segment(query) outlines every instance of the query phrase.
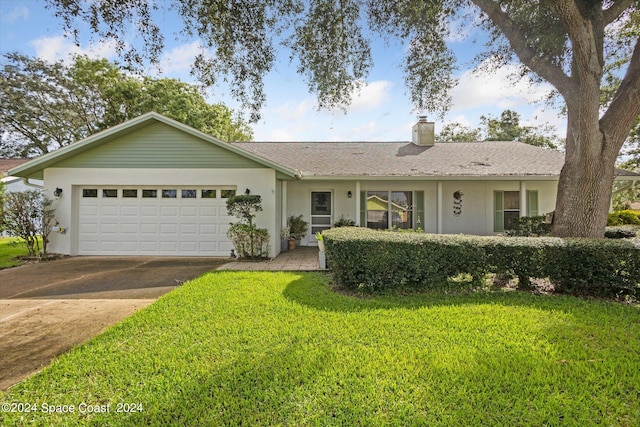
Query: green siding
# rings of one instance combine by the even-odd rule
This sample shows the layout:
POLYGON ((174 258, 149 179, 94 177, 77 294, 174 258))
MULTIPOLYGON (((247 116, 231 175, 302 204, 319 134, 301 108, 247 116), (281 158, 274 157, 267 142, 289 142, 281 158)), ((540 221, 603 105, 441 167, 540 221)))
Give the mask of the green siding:
POLYGON ((528 216, 530 217, 539 215, 538 202, 538 191, 532 190, 531 191, 527 191, 528 207, 528 216))
POLYGON ((504 207, 503 209, 504 203, 504 195, 503 191, 494 191, 494 232, 500 232, 504 231, 504 207))
POLYGON ((366 227, 366 217, 367 201, 366 192, 361 190, 360 195, 360 226, 362 227, 366 227))
POLYGON ((79 168, 210 168, 214 169, 223 168, 262 168, 266 167, 254 161, 203 140, 161 123, 157 123, 135 131, 65 160, 55 165, 56 167, 79 168))
POLYGON ((425 218, 424 195, 424 191, 415 191, 415 198, 414 205, 416 208, 416 216, 414 219, 416 222, 415 229, 420 228, 424 230, 425 226, 425 218))

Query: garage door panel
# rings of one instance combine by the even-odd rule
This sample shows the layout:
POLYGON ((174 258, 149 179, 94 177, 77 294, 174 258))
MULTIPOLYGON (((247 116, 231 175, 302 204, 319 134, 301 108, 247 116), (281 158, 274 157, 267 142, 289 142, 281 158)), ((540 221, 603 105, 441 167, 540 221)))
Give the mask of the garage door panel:
POLYGON ((202 206, 204 207, 200 207, 200 216, 205 217, 218 217, 218 207, 214 206, 202 206))
MULTIPOLYGON (((118 188, 118 197, 103 197, 102 186, 98 190, 98 197, 82 197, 83 191, 79 192, 78 214, 79 220, 78 248, 80 254, 183 255, 228 256, 232 247, 226 235, 230 223, 233 219, 227 215, 226 200, 218 198, 214 199, 200 198, 201 193, 199 187, 188 187, 189 191, 198 188, 196 198, 188 197, 181 199, 183 193, 180 188, 176 191, 177 198, 151 198, 123 197, 122 188, 135 189, 135 185, 118 188)), ((137 187, 137 194, 142 195, 142 187, 137 187)))
POLYGON ((82 216, 86 216, 97 215, 99 211, 99 207, 96 205, 81 205, 79 209, 79 214, 82 216))
MULTIPOLYGON (((165 234, 177 234, 178 228, 178 224, 172 223, 164 223, 160 224, 160 233, 165 234)), ((167 219, 162 219, 165 220, 167 219)))
POLYGON ((200 224, 200 234, 210 236, 217 236, 218 234, 218 229, 219 225, 217 224, 200 224))
POLYGON ((136 241, 121 241, 120 244, 120 251, 123 253, 136 253, 138 248, 138 242, 136 241))
POLYGON ((143 217, 157 217, 159 213, 159 211, 158 206, 140 206, 140 215, 143 217))
POLYGON ((119 234, 120 230, 119 224, 115 223, 103 223, 101 224, 100 225, 100 233, 104 235, 107 234, 119 234))
POLYGON ((163 218, 172 217, 177 217, 178 215, 178 210, 179 210, 177 206, 162 206, 160 210, 160 214, 163 218))
POLYGON ((178 248, 178 243, 176 242, 171 242, 163 241, 159 243, 160 250, 161 252, 166 253, 171 253, 175 254, 177 252, 178 248))
POLYGON ((120 209, 120 215, 124 217, 138 217, 140 213, 139 212, 139 207, 137 206, 121 206, 120 209))
POLYGON ((139 225, 136 221, 136 223, 122 223, 120 226, 120 231, 125 234, 133 234, 138 233, 139 229, 139 225))
POLYGON ((180 234, 183 235, 194 235, 194 237, 197 233, 197 224, 191 223, 186 224, 181 222, 180 227, 180 234))
POLYGON ((100 211, 101 216, 118 217, 119 213, 119 206, 101 206, 100 211))
POLYGON ((195 206, 182 206, 180 209, 180 215, 183 217, 196 217, 198 214, 198 208, 195 206))

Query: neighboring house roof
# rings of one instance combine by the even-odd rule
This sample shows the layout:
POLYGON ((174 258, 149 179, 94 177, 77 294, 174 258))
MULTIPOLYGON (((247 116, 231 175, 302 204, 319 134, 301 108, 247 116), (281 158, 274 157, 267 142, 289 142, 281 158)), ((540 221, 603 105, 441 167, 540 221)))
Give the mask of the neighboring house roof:
POLYGON ((0 177, 4 177, 8 176, 8 170, 12 168, 16 167, 29 161, 31 159, 0 158, 0 177))
POLYGON ((296 171, 278 163, 242 149, 176 121, 154 112, 150 112, 79 141, 10 169, 11 175, 42 179, 42 171, 57 164, 134 132, 158 123, 162 123, 213 145, 251 160, 266 167, 271 168, 283 174, 292 178, 296 176, 296 171))

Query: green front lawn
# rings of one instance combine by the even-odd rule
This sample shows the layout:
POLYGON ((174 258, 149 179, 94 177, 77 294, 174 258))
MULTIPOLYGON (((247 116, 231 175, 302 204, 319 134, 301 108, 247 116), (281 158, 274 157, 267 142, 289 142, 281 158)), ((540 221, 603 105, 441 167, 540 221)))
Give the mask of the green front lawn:
POLYGON ((28 252, 23 239, 15 237, 0 237, 0 269, 2 269, 16 266, 22 263, 18 257, 22 256, 26 256, 28 252))
POLYGON ((562 296, 536 296, 519 292, 482 292, 457 295, 430 294, 360 298, 332 292, 326 275, 310 273, 214 272, 188 283, 88 343, 64 355, 39 374, 0 395, 0 402, 34 404, 37 413, 0 413, 0 425, 77 425, 290 425, 577 425, 640 425, 640 307, 609 302, 584 300, 562 296), (79 414, 79 404, 100 405, 108 414, 79 414), (43 413, 57 408, 47 405, 75 405, 75 414, 43 413))

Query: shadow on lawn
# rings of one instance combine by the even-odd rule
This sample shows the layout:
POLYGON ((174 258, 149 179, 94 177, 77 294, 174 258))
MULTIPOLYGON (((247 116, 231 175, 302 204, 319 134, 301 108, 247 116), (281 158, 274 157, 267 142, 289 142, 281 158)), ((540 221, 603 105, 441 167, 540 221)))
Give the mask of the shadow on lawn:
POLYGON ((625 310, 632 307, 611 301, 599 300, 588 300, 566 295, 535 295, 531 293, 522 291, 506 291, 499 289, 473 289, 471 286, 457 283, 450 286, 445 285, 422 293, 416 292, 380 294, 376 295, 359 295, 355 293, 350 293, 327 284, 326 276, 319 273, 309 273, 304 277, 300 277, 288 283, 282 295, 289 300, 318 310, 338 312, 350 312, 383 309, 418 309, 426 307, 455 306, 487 304, 497 304, 505 306, 524 307, 545 310, 560 310, 567 313, 576 314, 576 312, 586 313, 593 304, 605 304, 625 310))

